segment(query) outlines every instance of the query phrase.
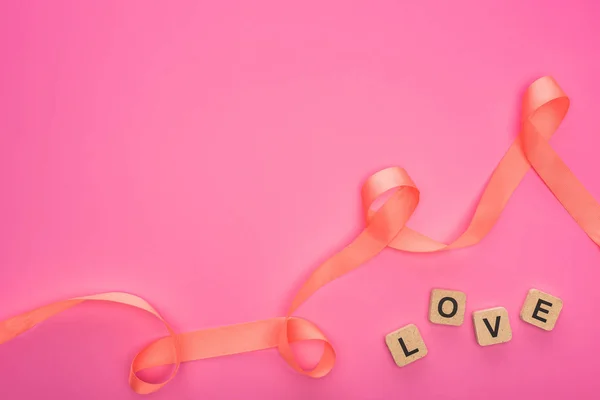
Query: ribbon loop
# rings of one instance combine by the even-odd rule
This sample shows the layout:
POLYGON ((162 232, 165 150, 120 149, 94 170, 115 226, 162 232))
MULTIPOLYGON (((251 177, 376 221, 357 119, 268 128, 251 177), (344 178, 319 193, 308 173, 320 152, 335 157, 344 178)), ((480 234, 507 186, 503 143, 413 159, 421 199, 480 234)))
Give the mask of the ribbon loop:
POLYGON ((332 369, 335 363, 336 356, 333 347, 320 330, 313 324, 305 320, 301 320, 294 317, 285 317, 279 331, 278 340, 278 349, 280 354, 287 363, 298 373, 314 378, 322 377, 328 374, 332 369), (317 340, 323 342, 323 352, 314 368, 307 370, 302 367, 297 360, 291 348, 291 343, 298 340, 317 340))
POLYGON ((567 113, 569 108, 569 99, 559 85, 552 77, 547 76, 538 79, 531 84, 524 93, 522 104, 522 120, 531 120, 547 140, 555 132, 567 113))
POLYGON ((396 167, 389 167, 375 173, 368 178, 363 185, 361 192, 362 201, 365 218, 367 223, 371 220, 374 215, 377 208, 375 203, 379 200, 386 194, 393 190, 398 190, 403 187, 411 187, 418 191, 417 187, 404 168, 396 167))

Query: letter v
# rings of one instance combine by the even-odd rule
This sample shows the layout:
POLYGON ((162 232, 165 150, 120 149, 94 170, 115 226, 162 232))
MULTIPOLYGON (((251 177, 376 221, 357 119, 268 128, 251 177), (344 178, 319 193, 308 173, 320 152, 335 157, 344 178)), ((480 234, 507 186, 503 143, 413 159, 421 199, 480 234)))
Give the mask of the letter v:
POLYGON ((486 326, 492 337, 496 338, 498 336, 499 330, 500 320, 501 316, 496 316, 495 325, 495 326, 492 330, 492 328, 487 318, 484 318, 483 321, 486 326))

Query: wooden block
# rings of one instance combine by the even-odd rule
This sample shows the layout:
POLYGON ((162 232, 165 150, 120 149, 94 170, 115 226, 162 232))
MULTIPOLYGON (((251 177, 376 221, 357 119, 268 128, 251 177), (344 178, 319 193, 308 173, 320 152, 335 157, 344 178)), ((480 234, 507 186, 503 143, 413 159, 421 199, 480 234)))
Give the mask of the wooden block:
POLYGON ((531 289, 528 293, 520 313, 520 317, 524 321, 547 331, 553 330, 563 306, 563 303, 561 299, 536 289, 531 289))
POLYGON ((417 327, 413 324, 410 324, 387 335, 385 339, 388 348, 397 366, 402 367, 426 356, 428 351, 417 327))
POLYGON ((466 294, 460 291, 437 289, 433 289, 430 298, 429 319, 431 323, 447 325, 458 326, 463 325, 466 305, 466 294))
POLYGON ((507 310, 503 307, 498 307, 489 309, 477 311, 473 313, 473 318, 477 340, 479 345, 484 346, 492 345, 507 342, 512 339, 512 333, 507 310))

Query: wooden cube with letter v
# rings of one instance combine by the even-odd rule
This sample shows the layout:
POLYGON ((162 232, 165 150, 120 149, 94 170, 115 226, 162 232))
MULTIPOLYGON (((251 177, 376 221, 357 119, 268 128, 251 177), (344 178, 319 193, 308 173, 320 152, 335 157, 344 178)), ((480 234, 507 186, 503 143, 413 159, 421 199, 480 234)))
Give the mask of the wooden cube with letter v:
POLYGON ((489 309, 477 311, 473 313, 473 319, 477 341, 479 345, 486 346, 508 342, 512 339, 512 332, 507 311, 503 306, 489 309))
POLYGON ((528 293, 520 314, 521 319, 524 321, 547 331, 553 330, 562 309, 563 303, 561 299, 536 289, 531 289, 528 293))
POLYGON ((428 351, 417 327, 413 323, 406 326, 386 335, 385 340, 388 348, 397 366, 402 367, 407 365, 426 356, 428 351))

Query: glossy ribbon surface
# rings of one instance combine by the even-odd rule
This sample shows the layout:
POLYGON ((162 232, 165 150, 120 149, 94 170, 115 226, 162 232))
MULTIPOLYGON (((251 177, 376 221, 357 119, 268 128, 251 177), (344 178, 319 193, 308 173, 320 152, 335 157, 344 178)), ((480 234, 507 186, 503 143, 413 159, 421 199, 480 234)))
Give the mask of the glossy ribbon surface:
POLYGON ((133 391, 142 394, 151 393, 161 388, 175 376, 181 363, 185 362, 272 348, 277 348, 290 367, 303 374, 315 378, 324 376, 334 367, 335 353, 332 345, 316 325, 293 314, 309 297, 326 284, 359 267, 387 247, 410 252, 433 252, 470 246, 479 242, 491 230, 514 191, 529 169, 533 168, 576 222, 596 244, 600 246, 600 206, 548 144, 548 140, 558 127, 568 111, 570 101, 552 77, 543 77, 532 83, 523 97, 521 131, 493 172, 468 227, 456 240, 449 244, 440 243, 407 227, 406 224, 418 205, 420 192, 405 170, 398 167, 387 168, 372 175, 361 188, 366 227, 353 241, 318 267, 296 294, 285 316, 265 320, 177 334, 152 306, 140 297, 125 293, 114 292, 70 299, 51 304, 0 322, 0 344, 7 342, 45 320, 60 312, 86 301, 105 301, 131 306, 152 314, 164 324, 169 335, 152 343, 137 354, 132 363, 129 381, 133 391), (324 351, 316 366, 309 370, 302 368, 291 349, 292 342, 316 339, 324 344, 324 351), (159 383, 146 382, 137 376, 138 371, 162 365, 175 365, 167 381, 159 383), (375 201, 385 199, 380 207, 374 207, 375 201))

